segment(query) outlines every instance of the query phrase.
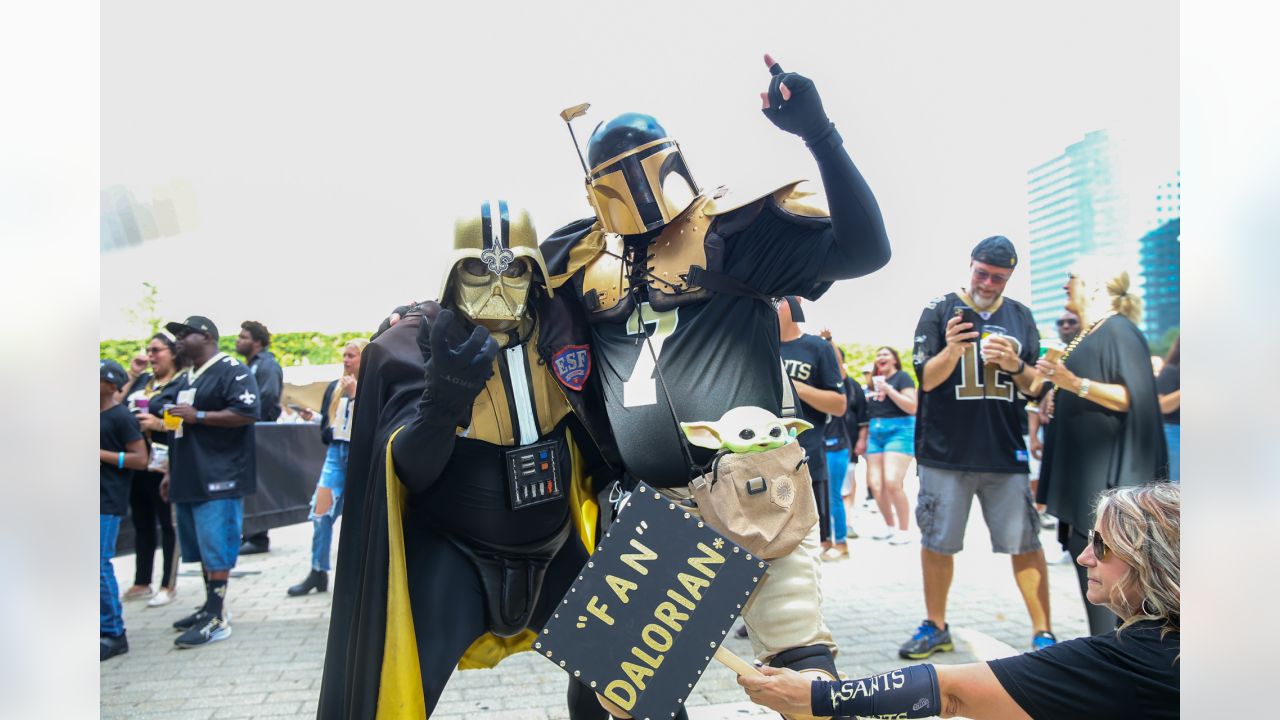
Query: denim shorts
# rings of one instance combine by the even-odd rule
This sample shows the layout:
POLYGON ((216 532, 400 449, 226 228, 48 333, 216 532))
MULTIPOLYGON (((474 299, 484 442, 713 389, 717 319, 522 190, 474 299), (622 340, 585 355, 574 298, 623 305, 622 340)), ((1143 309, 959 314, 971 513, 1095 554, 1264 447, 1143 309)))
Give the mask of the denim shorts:
POLYGON ((201 562, 206 571, 223 571, 232 569, 237 562, 241 540, 243 517, 243 498, 228 498, 195 503, 175 503, 178 535, 181 549, 181 557, 184 562, 201 562))
POLYGON ((866 455, 870 455, 891 452, 914 456, 914 442, 916 419, 913 415, 904 417, 872 418, 869 423, 866 455))
POLYGON ((962 551, 965 532, 974 496, 978 497, 989 532, 993 552, 1018 555, 1040 549, 1039 532, 1039 517, 1030 493, 1028 477, 1025 473, 1002 473, 968 472, 921 466, 919 470, 919 493, 917 501, 916 516, 923 547, 935 553, 950 555, 962 551))

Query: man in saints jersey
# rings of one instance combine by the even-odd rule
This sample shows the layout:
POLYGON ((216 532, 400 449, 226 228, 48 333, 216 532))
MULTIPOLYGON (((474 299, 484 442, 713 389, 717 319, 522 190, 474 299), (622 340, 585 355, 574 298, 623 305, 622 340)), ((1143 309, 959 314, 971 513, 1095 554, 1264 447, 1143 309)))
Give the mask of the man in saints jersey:
MULTIPOLYGON (((629 112, 599 125, 590 136, 583 164, 587 193, 596 215, 564 226, 543 243, 557 298, 570 298, 591 329, 578 343, 590 357, 588 389, 600 391, 629 482, 641 480, 687 505, 688 483, 712 457, 710 451, 685 446, 677 422, 716 419, 732 408, 751 405, 780 414, 783 396, 778 319, 770 299, 790 295, 818 299, 834 281, 872 273, 889 261, 890 248, 876 200, 850 158, 810 79, 783 71, 768 55, 764 56, 773 78, 762 98, 764 115, 780 129, 802 138, 817 162, 830 210, 817 209, 796 181, 777 186, 767 193, 736 196, 724 188, 705 189, 695 182, 678 144, 653 116, 629 112)), ((743 613, 758 661, 835 676, 834 643, 821 615, 817 525, 792 554, 776 559, 743 613)), ((586 111, 582 104, 561 114, 568 121, 586 111)))
POLYGON ((1052 644, 1046 564, 1038 537, 1039 521, 1028 483, 1028 457, 1019 417, 1024 411, 1018 395, 1036 395, 1044 382, 1034 367, 1039 354, 1039 335, 1028 307, 1002 295, 1018 261, 1013 244, 1002 235, 983 239, 971 252, 969 288, 932 299, 923 310, 915 332, 914 362, 921 389, 917 418, 916 449, 920 486, 916 515, 921 534, 923 580, 927 617, 899 653, 902 658, 919 659, 954 648, 945 616, 955 554, 962 550, 965 528, 974 496, 979 498, 995 552, 1011 554, 1014 575, 1031 619, 1034 649, 1052 644))
MULTIPOLYGON (((428 717, 454 670, 492 666, 506 656, 527 649, 596 545, 597 508, 590 473, 601 483, 611 472, 572 409, 582 398, 569 399, 550 367, 553 359, 540 351, 562 331, 542 320, 553 294, 544 285, 547 275, 529 215, 498 201, 483 203, 480 215, 457 222, 454 254, 438 301, 403 309, 403 318, 377 336, 363 352, 360 376, 361 400, 354 418, 348 475, 347 504, 319 709, 319 718, 428 717)), ((607 718, 592 694, 570 679, 570 716, 578 720, 607 718)), ((580 374, 568 372, 563 376, 573 383, 580 374)))

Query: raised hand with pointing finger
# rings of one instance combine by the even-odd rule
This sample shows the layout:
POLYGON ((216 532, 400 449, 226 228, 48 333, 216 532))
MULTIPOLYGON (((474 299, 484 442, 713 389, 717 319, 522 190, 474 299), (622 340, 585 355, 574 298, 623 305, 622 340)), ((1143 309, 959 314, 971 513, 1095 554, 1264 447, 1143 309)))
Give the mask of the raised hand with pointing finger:
POLYGON ((763 103, 762 112, 774 125, 787 132, 797 135, 810 145, 820 141, 830 135, 834 127, 824 111, 822 102, 812 80, 797 73, 784 71, 771 55, 766 53, 763 59, 772 76, 767 91, 760 94, 763 103))

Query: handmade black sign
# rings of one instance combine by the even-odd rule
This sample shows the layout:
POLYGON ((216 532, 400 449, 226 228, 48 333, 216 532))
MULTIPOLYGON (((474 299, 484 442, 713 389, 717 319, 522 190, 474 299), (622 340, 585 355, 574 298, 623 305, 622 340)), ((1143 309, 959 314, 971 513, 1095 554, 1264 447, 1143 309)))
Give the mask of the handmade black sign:
POLYGON ((534 644, 534 649, 637 719, 658 720, 675 716, 769 566, 699 521, 694 514, 641 483, 534 644))

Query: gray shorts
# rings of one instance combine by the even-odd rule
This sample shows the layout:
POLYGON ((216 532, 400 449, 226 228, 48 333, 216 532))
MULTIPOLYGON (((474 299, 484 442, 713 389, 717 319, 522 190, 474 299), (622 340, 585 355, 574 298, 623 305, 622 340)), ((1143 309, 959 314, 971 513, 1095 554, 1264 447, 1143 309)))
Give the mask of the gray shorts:
POLYGON ((951 555, 961 551, 973 497, 978 496, 990 535, 993 552, 1018 555, 1040 549, 1038 516, 1029 488, 1028 476, 1024 473, 1006 474, 956 471, 922 466, 918 468, 920 485, 916 513, 922 546, 935 553, 951 555))

